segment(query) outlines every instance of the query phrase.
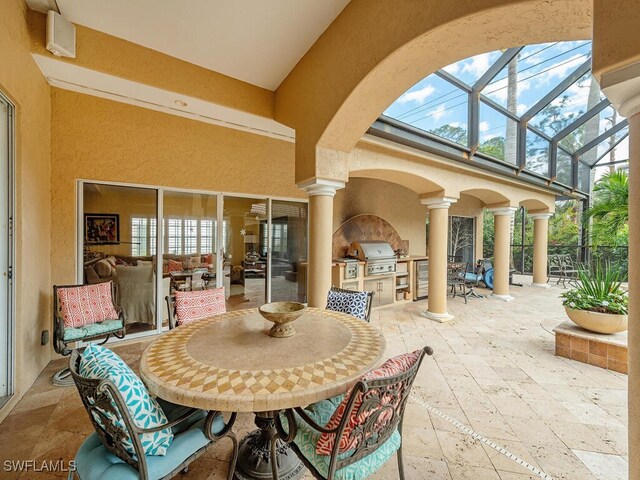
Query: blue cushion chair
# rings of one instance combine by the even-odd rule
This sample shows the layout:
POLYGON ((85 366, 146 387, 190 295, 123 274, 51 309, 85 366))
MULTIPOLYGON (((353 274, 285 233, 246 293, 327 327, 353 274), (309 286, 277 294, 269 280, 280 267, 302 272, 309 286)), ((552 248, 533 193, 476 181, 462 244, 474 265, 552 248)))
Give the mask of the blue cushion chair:
POLYGON ((122 387, 107 379, 88 378, 80 374, 81 353, 73 351, 70 358, 70 372, 95 431, 84 440, 75 457, 76 471, 70 473, 69 478, 76 476, 83 480, 149 480, 168 479, 187 469, 189 464, 220 439, 227 437, 234 443, 228 479, 232 479, 238 452, 237 440, 231 429, 237 416, 234 412, 226 422, 220 412, 198 410, 158 400, 157 404, 162 410, 166 423, 149 428, 140 427, 141 420, 133 417, 125 399, 122 394, 122 387), (163 455, 144 454, 143 437, 171 429, 172 440, 162 451, 163 455))
POLYGON ((409 396, 414 379, 425 355, 432 355, 431 347, 424 347, 415 363, 405 371, 398 374, 369 380, 361 380, 350 390, 347 405, 336 428, 330 430, 327 425, 334 413, 343 403, 344 395, 313 404, 305 409, 299 408, 288 410, 276 418, 276 428, 281 438, 290 444, 292 449, 315 478, 326 480, 363 480, 377 471, 395 454, 398 458, 399 478, 404 480, 404 469, 402 457, 402 426, 406 402, 409 396), (341 441, 335 440, 330 455, 317 454, 317 445, 323 433, 334 434, 336 439, 342 439, 343 435, 347 435, 347 444, 356 446, 346 451, 340 451, 341 441), (350 419, 357 422, 346 434, 350 419))
MULTIPOLYGON (((88 341, 102 339, 101 345, 106 343, 112 335, 121 339, 125 337, 125 328, 122 310, 116 304, 117 292, 116 283, 110 282, 111 301, 117 314, 117 318, 107 319, 101 322, 89 324, 77 328, 65 326, 62 310, 59 300, 59 291, 67 289, 87 288, 91 286, 81 285, 53 285, 53 318, 54 322, 53 337, 54 352, 65 356, 70 355, 72 350, 68 345, 80 341, 88 341)), ((51 383, 60 386, 70 386, 74 384, 67 367, 52 376, 51 383)))
POLYGON ((326 309, 345 313, 364 320, 370 323, 370 319, 372 304, 372 299, 375 292, 369 291, 360 292, 344 289, 332 286, 328 293, 326 309))

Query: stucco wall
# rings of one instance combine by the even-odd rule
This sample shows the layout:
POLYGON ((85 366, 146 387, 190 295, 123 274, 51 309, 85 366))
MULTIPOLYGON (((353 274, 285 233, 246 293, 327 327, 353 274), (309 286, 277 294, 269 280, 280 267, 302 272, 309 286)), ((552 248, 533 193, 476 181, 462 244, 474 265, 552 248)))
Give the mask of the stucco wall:
POLYGON ((50 230, 51 226, 50 191, 49 175, 50 171, 50 106, 49 87, 30 55, 30 42, 27 24, 27 9, 25 0, 4 0, 0 17, 0 90, 8 96, 16 106, 16 190, 15 243, 16 263, 15 267, 16 315, 15 396, 0 412, 1 419, 31 385, 42 369, 51 358, 50 345, 40 346, 40 335, 42 330, 51 328, 50 230))
POLYGON ((86 179, 229 192, 299 198, 304 198, 304 193, 294 185, 294 146, 290 143, 231 129, 216 126, 133 106, 53 88, 52 97, 52 192, 51 203, 56 215, 57 226, 52 233, 52 262, 54 282, 67 282, 75 280, 76 232, 76 179, 86 179))
POLYGON ((420 201, 416 193, 400 185, 375 179, 351 178, 344 189, 338 191, 334 199, 334 211, 333 232, 344 222, 355 215, 364 214, 372 214, 383 218, 395 228, 401 238, 409 241, 409 253, 413 255, 426 255, 426 221, 427 209, 420 201))

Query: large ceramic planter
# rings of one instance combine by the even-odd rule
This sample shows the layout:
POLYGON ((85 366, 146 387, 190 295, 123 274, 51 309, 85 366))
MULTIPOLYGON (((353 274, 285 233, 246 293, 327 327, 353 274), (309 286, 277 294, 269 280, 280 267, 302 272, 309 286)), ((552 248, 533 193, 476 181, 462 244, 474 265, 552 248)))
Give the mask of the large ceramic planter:
POLYGON ((587 330, 598 333, 609 334, 622 332, 628 330, 628 316, 621 314, 607 314, 583 310, 571 309, 565 305, 565 310, 570 319, 579 326, 587 330))

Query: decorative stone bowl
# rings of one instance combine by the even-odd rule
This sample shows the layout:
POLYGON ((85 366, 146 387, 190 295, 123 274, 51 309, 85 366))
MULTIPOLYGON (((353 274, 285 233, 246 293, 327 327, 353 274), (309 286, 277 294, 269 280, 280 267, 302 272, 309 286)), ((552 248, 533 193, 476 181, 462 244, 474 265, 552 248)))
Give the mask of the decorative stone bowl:
POLYGON ((622 332, 628 330, 628 316, 623 314, 607 314, 583 310, 571 309, 565 305, 565 310, 570 319, 579 326, 587 330, 598 333, 606 334, 610 334, 622 332))
POLYGON ((275 324, 269 331, 270 336, 278 338, 284 338, 289 337, 295 334, 295 329, 292 324, 295 320, 303 314, 306 307, 304 304, 296 302, 274 302, 263 305, 258 309, 260 314, 267 320, 275 324))

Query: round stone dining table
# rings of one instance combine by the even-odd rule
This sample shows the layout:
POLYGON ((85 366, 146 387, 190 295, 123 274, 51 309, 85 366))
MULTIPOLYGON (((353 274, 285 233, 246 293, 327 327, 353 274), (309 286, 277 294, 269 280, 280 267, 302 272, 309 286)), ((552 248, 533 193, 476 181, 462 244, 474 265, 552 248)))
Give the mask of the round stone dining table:
POLYGON ((270 455, 271 441, 276 442, 278 474, 280 479, 295 480, 305 473, 304 466, 283 441, 277 439, 273 418, 282 410, 300 407, 344 393, 367 371, 378 364, 384 351, 385 341, 381 332, 365 321, 343 313, 309 307, 294 323, 296 334, 287 338, 271 338, 267 333, 273 324, 265 320, 256 309, 237 310, 184 325, 163 335, 148 346, 141 358, 140 375, 151 393, 171 402, 196 408, 226 412, 255 412, 255 424, 260 427, 241 441, 236 477, 242 480, 272 478, 273 467, 270 455))

